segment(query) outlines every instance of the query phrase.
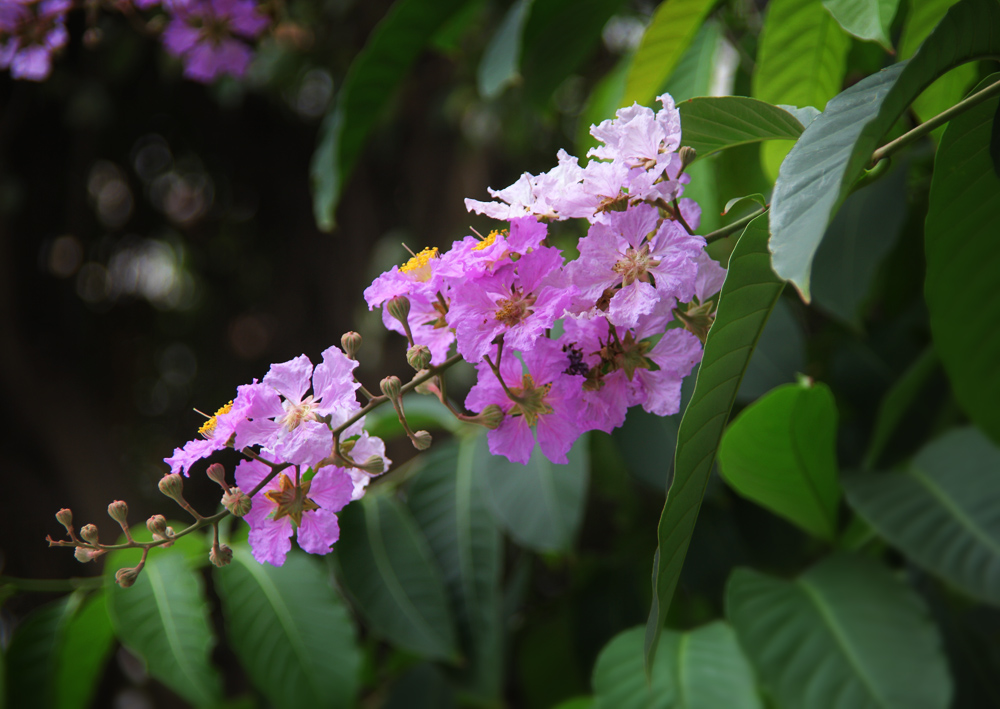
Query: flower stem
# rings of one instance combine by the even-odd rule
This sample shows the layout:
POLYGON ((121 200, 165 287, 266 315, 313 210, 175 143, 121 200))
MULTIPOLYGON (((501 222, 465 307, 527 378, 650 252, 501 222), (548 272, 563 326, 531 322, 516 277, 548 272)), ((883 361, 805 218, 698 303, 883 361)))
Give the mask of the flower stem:
POLYGON ((768 211, 768 207, 764 207, 736 221, 731 224, 711 232, 704 237, 707 243, 711 243, 741 230, 748 224, 755 219, 768 211))

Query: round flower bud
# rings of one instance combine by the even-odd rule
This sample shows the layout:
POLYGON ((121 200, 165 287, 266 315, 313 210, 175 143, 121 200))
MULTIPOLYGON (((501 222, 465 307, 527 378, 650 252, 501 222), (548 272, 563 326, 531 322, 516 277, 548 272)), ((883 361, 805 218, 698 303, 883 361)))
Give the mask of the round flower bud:
POLYGON ((207 469, 206 473, 209 478, 219 484, 224 486, 226 479, 226 472, 224 466, 218 463, 212 463, 207 469))
POLYGON ((431 434, 425 430, 420 430, 415 433, 411 439, 415 448, 421 451, 428 449, 431 445, 433 440, 431 434))
POLYGON ((66 507, 58 511, 55 516, 58 522, 66 529, 68 533, 72 533, 73 529, 73 518, 72 511, 66 507))
POLYGON ((385 471, 385 461, 381 456, 375 455, 370 455, 364 463, 358 466, 361 470, 370 475, 379 475, 385 471))
POLYGON ((222 496, 222 504, 230 513, 237 517, 243 517, 249 512, 252 506, 252 502, 250 498, 243 493, 238 487, 232 487, 222 496))
POLYGON ((381 380, 380 385, 382 393, 392 401, 396 400, 400 396, 401 382, 399 378, 393 375, 391 375, 381 380))
POLYGON ((179 502, 183 499, 183 479, 181 475, 176 473, 170 473, 161 478, 158 484, 158 487, 161 493, 179 502))
POLYGON ((233 556, 233 550, 224 544, 216 545, 214 543, 209 555, 211 563, 217 567, 222 567, 231 563, 233 556))
POLYGON ((418 344, 408 349, 406 355, 407 361, 412 368, 418 372, 427 368, 430 364, 432 355, 428 347, 422 344, 418 344))
POLYGON ((678 152, 682 165, 681 171, 682 170, 692 163, 693 163, 697 156, 697 153, 695 149, 689 146, 682 146, 678 152))
POLYGON ((77 560, 82 563, 86 563, 94 560, 105 553, 106 553, 106 549, 90 549, 83 547, 76 547, 74 551, 74 555, 77 560))
POLYGON ((108 507, 108 512, 109 516, 121 525, 125 525, 128 512, 128 506, 124 501, 118 500, 111 503, 108 507))
POLYGON ((150 517, 146 523, 147 528, 154 537, 166 538, 167 528, 165 516, 157 514, 150 517))
POLYGON ((404 296, 396 296, 388 300, 386 307, 390 315, 402 323, 406 324, 410 309, 410 301, 404 296))
POLYGON ((80 530, 80 537, 90 544, 98 544, 99 533, 97 525, 91 524, 86 524, 80 530))
POLYGON ((360 347, 362 342, 362 338, 360 334, 353 331, 343 334, 341 340, 342 347, 348 358, 354 360, 360 347))
POLYGON ((483 409, 479 416, 482 425, 491 430, 495 430, 502 422, 505 416, 503 411, 497 404, 490 404, 483 409))
POLYGON ((138 578, 141 567, 135 567, 133 568, 129 567, 120 569, 116 572, 115 577, 116 582, 122 587, 125 588, 132 586, 138 578))

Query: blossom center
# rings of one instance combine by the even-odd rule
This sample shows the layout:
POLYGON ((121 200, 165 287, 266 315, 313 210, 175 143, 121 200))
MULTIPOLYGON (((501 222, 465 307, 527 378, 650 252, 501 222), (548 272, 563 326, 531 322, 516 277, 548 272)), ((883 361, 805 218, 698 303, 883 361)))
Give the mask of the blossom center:
POLYGON ((649 281, 649 270, 659 265, 660 260, 650 256, 648 243, 644 243, 639 249, 628 247, 622 257, 613 266, 611 270, 622 277, 623 286, 627 286, 636 281, 649 281))
POLYGON ((502 298, 497 301, 497 309, 494 316, 496 320, 509 327, 513 327, 522 321, 532 313, 531 306, 533 306, 536 298, 531 294, 526 295, 514 289, 510 298, 502 298))
POLYGON ((317 407, 317 405, 312 394, 303 399, 299 404, 286 399, 283 402, 283 407, 285 411, 285 415, 281 418, 281 422, 285 429, 290 432, 306 421, 317 420, 314 412, 317 407))
POLYGON ((399 272, 408 274, 415 280, 422 282, 426 282, 431 278, 432 272, 432 260, 438 257, 438 249, 435 247, 428 247, 412 257, 407 263, 400 267, 399 272))
POLYGON ((485 238, 473 247, 473 251, 479 251, 487 249, 494 244, 497 237, 504 234, 504 232, 499 230, 492 230, 485 238))
POLYGON ((198 433, 207 439, 213 438, 216 429, 218 416, 229 413, 232 409, 233 405, 233 401, 231 401, 216 411, 215 414, 206 420, 204 424, 199 428, 198 433))
POLYGON ((307 481, 296 486, 287 475, 281 473, 279 479, 279 488, 265 493, 266 498, 275 503, 276 507, 273 514, 273 520, 277 521, 283 517, 288 516, 298 528, 301 523, 301 519, 304 512, 320 509, 318 505, 307 497, 311 483, 307 481))
POLYGON ((522 415, 530 427, 537 423, 540 416, 553 413, 553 408, 546 401, 552 385, 548 383, 541 386, 536 386, 530 374, 524 374, 522 378, 522 386, 511 388, 511 393, 515 395, 518 399, 508 414, 515 416, 522 415))

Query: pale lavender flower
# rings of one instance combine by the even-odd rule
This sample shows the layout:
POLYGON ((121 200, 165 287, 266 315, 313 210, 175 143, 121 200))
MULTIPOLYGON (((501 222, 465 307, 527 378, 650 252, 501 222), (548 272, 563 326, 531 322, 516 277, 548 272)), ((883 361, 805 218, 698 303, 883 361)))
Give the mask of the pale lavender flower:
POLYGON ((219 409, 199 430, 202 437, 191 440, 182 447, 175 449, 173 456, 163 459, 171 468, 171 473, 183 473, 187 475, 192 464, 228 446, 231 440, 240 433, 242 427, 247 425, 249 413, 259 386, 256 380, 251 384, 238 387, 236 399, 219 409))
POLYGON ((66 13, 71 9, 71 0, 4 0, 0 5, 0 68, 9 68, 13 78, 40 81, 48 77, 51 72, 51 62, 53 53, 68 43, 68 33, 65 26, 66 13))
POLYGON ((162 40, 168 52, 183 58, 186 77, 207 83, 221 75, 227 74, 239 77, 244 74, 252 57, 252 50, 247 41, 257 38, 270 23, 269 18, 258 11, 254 0, 190 0, 168 4, 167 9, 173 16, 163 33, 162 40))

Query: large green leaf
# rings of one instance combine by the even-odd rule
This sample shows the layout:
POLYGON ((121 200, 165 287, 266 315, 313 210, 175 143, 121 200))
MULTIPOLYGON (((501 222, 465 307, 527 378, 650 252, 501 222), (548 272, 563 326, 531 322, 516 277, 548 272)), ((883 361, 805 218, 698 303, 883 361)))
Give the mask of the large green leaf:
POLYGON ((487 503, 497 522, 521 545, 540 552, 566 552, 570 550, 582 520, 589 478, 588 436, 581 436, 568 454, 568 463, 564 465, 555 464, 548 460, 537 444, 527 465, 511 462, 506 457, 490 455, 486 435, 479 435, 476 440, 476 471, 481 477, 487 503))
POLYGON ((657 529, 658 549, 654 560, 652 604, 646 630, 645 651, 647 668, 652 663, 661 631, 680 573, 722 435, 743 376, 765 324, 785 284, 772 272, 767 246, 768 231, 765 215, 754 220, 746 227, 730 259, 729 269, 721 294, 716 320, 708 335, 694 393, 681 421, 675 458, 675 473, 657 529))
POLYGON ((114 552, 109 557, 105 568, 108 612, 117 635, 123 644, 146 662, 149 673, 192 704, 202 706, 217 702, 221 695, 221 678, 209 659, 215 638, 208 616, 208 608, 200 573, 191 567, 183 549, 176 547, 166 549, 158 548, 151 550, 144 568, 133 586, 124 589, 114 582, 114 574, 119 568, 134 566, 138 559, 137 549, 114 552))
POLYGON ((430 453, 408 491, 408 505, 417 523, 424 533, 444 576, 469 661, 465 673, 473 690, 489 699, 497 699, 501 690, 503 633, 501 611, 502 537, 492 518, 484 498, 481 476, 475 474, 477 442, 466 436, 458 444, 447 443, 430 453))
POLYGON ((803 131, 802 124, 789 112, 758 99, 734 96, 693 98, 678 104, 681 117, 682 132, 682 144, 696 149, 699 158, 724 149, 740 145, 775 139, 796 140, 803 131))
POLYGON ((614 637, 602 650, 596 662, 592 679, 595 698, 595 709, 752 709, 762 706, 757 693, 752 669, 739 647, 731 627, 723 621, 718 621, 688 632, 669 631, 664 633, 659 653, 648 679, 643 665, 641 653, 643 644, 644 629, 640 627, 625 631, 614 637))
POLYGON ((8 677, 7 695, 12 707, 55 707, 55 684, 56 664, 64 632, 70 620, 80 607, 83 595, 78 593, 67 596, 33 611, 17 628, 5 653, 8 677))
POLYGON ((952 686, 939 636, 918 596, 880 564, 868 558, 841 554, 828 558, 791 582, 746 569, 734 570, 726 587, 726 612, 765 689, 774 697, 778 706, 818 709, 944 709, 949 706, 952 686))
POLYGON ((769 317, 746 370, 737 395, 739 401, 752 401, 778 386, 796 381, 797 374, 803 371, 805 366, 805 335, 786 299, 779 299, 769 317))
POLYGON ((316 559, 298 551, 290 553, 281 567, 257 563, 246 544, 234 545, 232 563, 215 571, 216 586, 220 596, 229 642, 254 686, 277 707, 350 707, 355 706, 361 660, 352 623, 344 605, 331 586, 329 577, 316 559))
POLYGON ((376 634, 409 651, 428 658, 456 662, 459 656, 453 617, 450 613, 445 585, 426 540, 407 509, 395 498, 372 491, 360 503, 349 505, 340 515, 341 537, 335 548, 341 571, 340 580, 376 634))
POLYGON ((846 32, 860 39, 878 42, 888 51, 892 51, 891 40, 889 36, 891 24, 898 8, 899 0, 823 0, 823 5, 846 32))
MULTIPOLYGON (((925 246, 927 265, 925 292, 934 343, 952 385, 956 399, 969 416, 996 441, 1000 441, 1000 368, 996 367, 1000 359, 1000 302, 995 279, 1000 269, 1000 249, 996 216, 1000 210, 1000 182, 988 150, 995 115, 1000 99, 992 97, 951 121, 942 139, 935 165, 925 226, 925 246)), ((1000 81, 1000 74, 993 74, 983 84, 1000 81)))
MULTIPOLYGON (((771 0, 759 41, 756 67, 753 76, 752 93, 757 98, 772 104, 787 104, 799 107, 811 106, 820 109, 841 90, 850 40, 818 0, 771 0)), ((778 173, 778 167, 791 146, 790 142, 768 142, 762 148, 763 167, 773 180, 778 173)))
POLYGON ((810 297, 810 274, 813 257, 832 217, 870 161, 880 141, 924 87, 945 71, 964 62, 1000 53, 1000 4, 995 0, 963 0, 954 6, 912 59, 892 66, 860 81, 831 100, 823 113, 808 126, 782 165, 772 199, 771 244, 776 272, 796 285, 806 299, 810 297))
POLYGON ((388 13, 373 31, 364 48, 353 61, 336 99, 323 122, 311 165, 311 176, 315 219, 319 228, 328 231, 335 227, 335 211, 345 183, 359 156, 373 124, 421 51, 436 33, 468 0, 397 0, 388 13))
POLYGON ((835 450, 837 427, 837 411, 833 396, 826 384, 790 384, 777 388, 742 411, 726 431, 718 451, 720 469, 727 482, 740 494, 791 521, 808 532, 830 541, 835 538, 840 494, 835 450))
POLYGON ((953 431, 929 444, 904 469, 884 473, 866 472, 845 476, 843 482, 846 495, 852 507, 884 538, 918 564, 982 600, 1000 605, 1000 451, 974 427, 953 431))
POLYGON ((533 0, 516 0, 509 9, 485 50, 477 72, 477 83, 480 95, 486 98, 493 98, 500 94, 507 86, 520 80, 519 68, 522 36, 524 28, 533 0))
POLYGON ((647 106, 651 104, 665 80, 670 76, 687 49, 706 16, 718 0, 669 0, 660 4, 644 34, 631 66, 626 82, 622 105, 629 106, 634 102, 647 106))
POLYGON ((103 673, 103 668, 110 655, 115 638, 103 591, 91 595, 77 612, 70 617, 64 629, 55 664, 55 706, 61 709, 84 709, 92 705, 93 698, 103 673))
POLYGON ((857 329, 861 328, 859 309, 866 300, 879 265, 895 245, 907 212, 906 187, 906 163, 896 167, 887 175, 849 196, 829 226, 817 251, 813 268, 813 295, 816 305, 857 329))

